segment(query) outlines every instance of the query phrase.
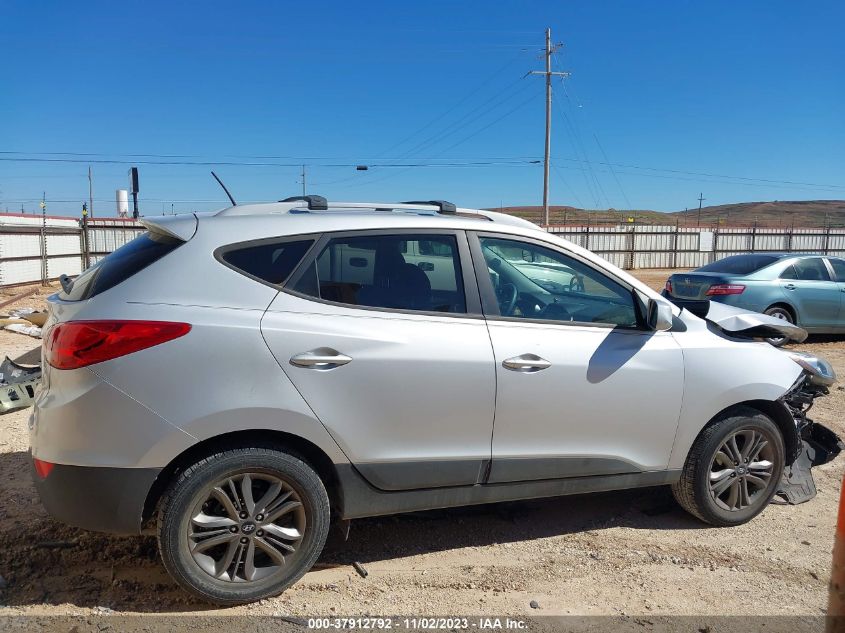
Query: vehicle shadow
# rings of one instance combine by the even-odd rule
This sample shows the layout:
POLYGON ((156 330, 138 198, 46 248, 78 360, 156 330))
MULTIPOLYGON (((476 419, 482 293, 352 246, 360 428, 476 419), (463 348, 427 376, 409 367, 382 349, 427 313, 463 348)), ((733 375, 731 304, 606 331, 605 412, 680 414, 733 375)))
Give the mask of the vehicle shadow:
MULTIPOLYGON (((0 593, 0 604, 11 606, 72 604, 78 607, 105 607, 119 611, 151 612, 202 611, 214 608, 189 596, 170 579, 158 559, 156 539, 150 536, 122 537, 83 531, 53 521, 42 507, 30 479, 27 452, 0 453, 0 481, 8 482, 0 507, 0 573, 8 584, 0 593)), ((348 541, 344 541, 334 531, 318 563, 318 569, 376 562, 428 553, 512 542, 520 542, 622 526, 646 530, 693 529, 704 527, 676 507, 667 488, 652 488, 431 511, 353 521, 348 541)))

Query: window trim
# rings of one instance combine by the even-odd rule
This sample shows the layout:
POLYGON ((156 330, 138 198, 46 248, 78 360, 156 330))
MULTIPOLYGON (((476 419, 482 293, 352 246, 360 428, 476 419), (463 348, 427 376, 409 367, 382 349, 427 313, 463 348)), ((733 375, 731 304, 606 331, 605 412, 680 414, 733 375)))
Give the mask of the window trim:
POLYGON ((454 318, 484 319, 467 236, 465 230, 422 227, 423 228, 398 228, 355 230, 324 232, 309 250, 289 277, 281 289, 283 293, 313 302, 356 310, 372 311, 393 314, 407 314, 454 318), (461 270, 461 279, 465 296, 466 312, 462 313, 415 310, 400 308, 389 308, 373 306, 362 306, 333 301, 305 294, 292 289, 311 266, 315 265, 317 259, 329 242, 334 239, 387 235, 447 235, 455 238, 458 249, 458 259, 461 270))
POLYGON ((315 246, 319 241, 321 236, 318 232, 302 234, 253 239, 220 246, 213 251, 213 257, 222 265, 245 277, 277 290, 282 290, 283 287, 297 271, 304 260, 310 256, 315 246), (225 254, 231 251, 269 244, 282 244, 290 242, 297 242, 311 240, 311 244, 306 250, 299 262, 281 284, 275 284, 254 275, 228 262, 224 258, 225 254))
POLYGON ((632 332, 656 333, 645 325, 645 319, 635 294, 635 287, 582 257, 555 244, 531 237, 513 234, 484 231, 467 231, 475 271, 486 320, 516 323, 585 327, 632 332), (616 324, 529 318, 509 316, 502 316, 490 276, 487 272, 487 266, 480 242, 480 238, 502 239, 531 244, 554 251, 575 260, 586 267, 608 278, 628 290, 637 318, 637 326, 624 326, 616 324))

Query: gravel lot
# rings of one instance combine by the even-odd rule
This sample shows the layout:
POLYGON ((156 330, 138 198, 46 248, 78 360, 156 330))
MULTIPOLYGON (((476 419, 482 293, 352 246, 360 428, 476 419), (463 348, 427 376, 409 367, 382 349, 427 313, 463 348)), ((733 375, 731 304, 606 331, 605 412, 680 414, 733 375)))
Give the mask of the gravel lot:
MULTIPOLYGON (((680 511, 663 488, 429 512, 353 522, 348 543, 331 542, 317 567, 282 596, 252 606, 217 610, 192 600, 171 582, 158 560, 153 537, 117 538, 67 528, 48 519, 31 486, 27 460, 26 410, 0 416, 0 572, 8 585, 0 591, 0 615, 94 615, 110 611, 128 614, 201 613, 206 617, 234 614, 303 616, 345 614, 626 614, 818 615, 824 612, 838 497, 845 457, 814 470, 819 497, 801 506, 771 505, 755 522, 733 529, 708 528, 680 511), (370 574, 363 579, 350 564, 358 560, 370 574)), ((814 408, 814 418, 845 436, 845 391, 837 389, 814 408)), ((799 348, 823 354, 845 377, 845 339, 815 337, 799 348)), ((0 350, 13 358, 37 345, 37 340, 0 330, 0 350)), ((667 271, 643 271, 637 274, 656 287, 662 287, 667 271)), ((38 306, 39 298, 21 304, 38 306)))

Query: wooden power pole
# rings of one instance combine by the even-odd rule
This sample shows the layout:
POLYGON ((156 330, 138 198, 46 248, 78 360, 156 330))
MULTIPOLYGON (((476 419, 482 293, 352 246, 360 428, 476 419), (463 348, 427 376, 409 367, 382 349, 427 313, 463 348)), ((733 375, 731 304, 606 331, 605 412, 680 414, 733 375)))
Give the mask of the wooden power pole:
POLYGON ((563 72, 553 72, 551 69, 551 59, 552 55, 561 45, 552 45, 551 40, 551 31, 549 27, 546 31, 545 64, 545 71, 530 71, 529 74, 540 75, 544 75, 546 82, 546 115, 545 138, 544 167, 543 203, 544 215, 544 224, 548 226, 550 220, 549 213, 549 180, 550 158, 551 128, 552 94, 552 86, 551 82, 553 76, 568 77, 571 73, 563 72))

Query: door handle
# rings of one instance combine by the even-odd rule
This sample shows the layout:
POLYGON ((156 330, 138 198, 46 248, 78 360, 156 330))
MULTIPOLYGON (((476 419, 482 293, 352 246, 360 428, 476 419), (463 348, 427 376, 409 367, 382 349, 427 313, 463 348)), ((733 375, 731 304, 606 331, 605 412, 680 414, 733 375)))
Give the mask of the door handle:
POLYGON ((784 285, 784 288, 788 290, 795 290, 796 288, 796 286, 794 284, 790 283, 784 285))
POLYGON ((351 357, 342 354, 330 348, 319 348, 290 357, 290 364, 298 367, 319 370, 329 370, 346 364, 352 361, 351 357))
POLYGON ((534 373, 550 367, 552 363, 534 354, 527 353, 507 359, 502 362, 503 367, 507 369, 524 373, 534 373))

